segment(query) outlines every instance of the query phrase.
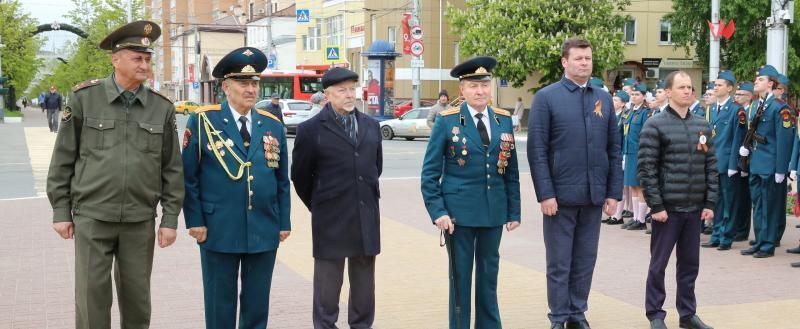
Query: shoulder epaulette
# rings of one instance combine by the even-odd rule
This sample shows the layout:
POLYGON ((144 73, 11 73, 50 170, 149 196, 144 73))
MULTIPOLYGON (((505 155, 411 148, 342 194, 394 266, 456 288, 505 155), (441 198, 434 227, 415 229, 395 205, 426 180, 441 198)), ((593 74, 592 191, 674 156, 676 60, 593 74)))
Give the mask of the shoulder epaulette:
POLYGON ((149 90, 156 95, 157 95, 164 99, 170 103, 174 103, 173 102, 170 98, 163 94, 159 92, 149 88, 146 88, 149 90))
POLYGON ((102 81, 102 79, 90 79, 92 80, 87 80, 78 84, 75 85, 72 89, 73 92, 92 86, 99 85, 102 81))
POLYGON ((455 114, 460 113, 460 109, 458 108, 452 108, 442 111, 439 113, 442 117, 455 114))
POLYGON ((221 108, 220 104, 213 104, 215 105, 210 105, 202 106, 198 108, 193 112, 195 113, 200 113, 208 111, 219 111, 221 108))
POLYGON ((512 116, 511 115, 511 113, 509 111, 502 109, 493 109, 493 110, 496 114, 508 117, 512 116))
POLYGON ((272 119, 280 123, 281 123, 280 119, 271 113, 265 110, 259 109, 255 110, 260 114, 272 119))

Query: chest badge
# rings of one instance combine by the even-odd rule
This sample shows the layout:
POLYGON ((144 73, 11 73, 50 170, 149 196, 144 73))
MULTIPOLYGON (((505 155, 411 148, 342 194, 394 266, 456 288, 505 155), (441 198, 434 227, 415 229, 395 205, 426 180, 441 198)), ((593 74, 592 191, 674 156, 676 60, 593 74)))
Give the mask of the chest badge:
POLYGON ((708 152, 708 148, 707 139, 703 131, 699 132, 698 144, 696 146, 697 151, 706 152, 708 152))
POLYGON ((595 104, 594 105, 594 114, 599 117, 601 118, 603 117, 602 108, 602 104, 600 100, 596 100, 595 104))

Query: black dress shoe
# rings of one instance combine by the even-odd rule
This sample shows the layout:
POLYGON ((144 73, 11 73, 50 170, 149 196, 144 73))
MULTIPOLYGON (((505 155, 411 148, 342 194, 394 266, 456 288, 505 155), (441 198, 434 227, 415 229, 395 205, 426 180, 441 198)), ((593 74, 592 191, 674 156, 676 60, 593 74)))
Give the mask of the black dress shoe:
POLYGON ((613 219, 606 224, 611 225, 618 225, 623 223, 624 222, 623 219, 619 218, 611 218, 613 219))
POLYGON ((741 255, 752 255, 756 253, 757 251, 758 250, 751 248, 747 248, 749 249, 744 249, 740 251, 741 255))
POLYGON ((650 328, 653 329, 667 329, 667 327, 663 319, 655 319, 651 321, 650 322, 650 328))
POLYGON ((751 245, 751 246, 756 244, 756 240, 749 240, 749 245, 751 245))
POLYGON ((632 212, 627 210, 623 210, 622 217, 625 218, 631 218, 633 217, 633 213, 632 212))
POLYGON ((587 320, 582 320, 578 322, 570 321, 566 321, 566 329, 591 329, 587 320))
POLYGON ((606 223, 611 220, 612 217, 607 217, 602 220, 601 219, 601 223, 606 223))
POLYGON ((787 249, 786 252, 789 253, 796 254, 800 254, 800 247, 796 247, 796 248, 787 249))
POLYGON ((552 323, 550 329, 565 329, 564 324, 562 323, 552 323))
POLYGON ((696 315, 695 315, 690 318, 686 320, 680 320, 679 326, 680 328, 695 329, 712 329, 714 328, 702 322, 702 320, 696 315))
POLYGON ((754 259, 755 258, 768 258, 774 256, 774 252, 771 252, 759 251, 753 254, 754 259))
POLYGON ((796 268, 800 268, 800 262, 796 262, 789 264, 792 266, 790 267, 796 268))
POLYGON ((709 227, 707 227, 703 230, 702 234, 707 235, 711 235, 712 233, 712 229, 709 225, 709 227))
POLYGON ((726 250, 730 250, 731 248, 731 246, 729 245, 721 245, 717 247, 717 250, 723 251, 726 250))
POLYGON ((701 247, 706 248, 715 248, 720 246, 719 242, 714 242, 708 241, 710 242, 703 243, 702 242, 701 247))
POLYGON ((638 222, 634 222, 634 224, 627 227, 626 229, 629 230, 645 230, 646 228, 646 224, 644 223, 638 222))
POLYGON ((748 237, 746 236, 738 236, 740 237, 736 237, 732 240, 735 242, 739 242, 746 241, 748 240, 748 237))
POLYGON ((627 223, 623 223, 621 227, 621 229, 626 229, 630 226, 636 223, 636 221, 632 220, 628 221, 627 223))

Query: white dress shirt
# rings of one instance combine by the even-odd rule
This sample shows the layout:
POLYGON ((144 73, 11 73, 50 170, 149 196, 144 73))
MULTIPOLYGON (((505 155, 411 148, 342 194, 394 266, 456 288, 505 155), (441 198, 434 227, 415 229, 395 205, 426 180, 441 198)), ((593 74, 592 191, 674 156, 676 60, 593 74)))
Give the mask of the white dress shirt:
MULTIPOLYGON (((242 117, 229 103, 230 110, 233 116, 234 120, 234 121, 237 125, 237 130, 241 130, 241 126, 242 124, 239 120, 240 117, 242 117)), ((247 118, 246 124, 247 122, 247 126, 246 128, 248 132, 252 135, 252 116, 251 114, 252 110, 248 111, 246 115, 243 116, 247 118)))

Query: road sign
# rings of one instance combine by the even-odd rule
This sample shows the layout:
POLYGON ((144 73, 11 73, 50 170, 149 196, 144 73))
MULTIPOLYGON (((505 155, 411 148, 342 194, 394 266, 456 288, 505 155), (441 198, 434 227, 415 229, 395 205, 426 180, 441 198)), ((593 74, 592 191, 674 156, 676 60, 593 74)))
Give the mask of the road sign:
POLYGON ((417 40, 411 43, 411 54, 415 56, 421 56, 424 52, 424 47, 421 41, 417 40))
POLYGON ((276 56, 274 53, 270 53, 268 57, 267 69, 269 69, 274 70, 276 67, 276 56))
POLYGON ((296 22, 301 23, 309 23, 310 21, 310 10, 308 9, 297 9, 296 12, 296 22))
POLYGON ((326 47, 326 52, 325 50, 326 57, 326 61, 329 62, 339 61, 340 59, 340 49, 337 45, 337 47, 326 47))
POLYGON ((411 59, 410 67, 414 68, 416 67, 423 68, 424 66, 424 60, 422 59, 411 59))
POLYGON ((195 89, 199 89, 200 87, 200 83, 198 82, 193 82, 192 84, 192 88, 195 89))
POLYGON ((418 26, 412 26, 410 29, 410 33, 411 37, 415 40, 421 40, 423 36, 423 31, 421 27, 421 26, 416 25, 418 26))

